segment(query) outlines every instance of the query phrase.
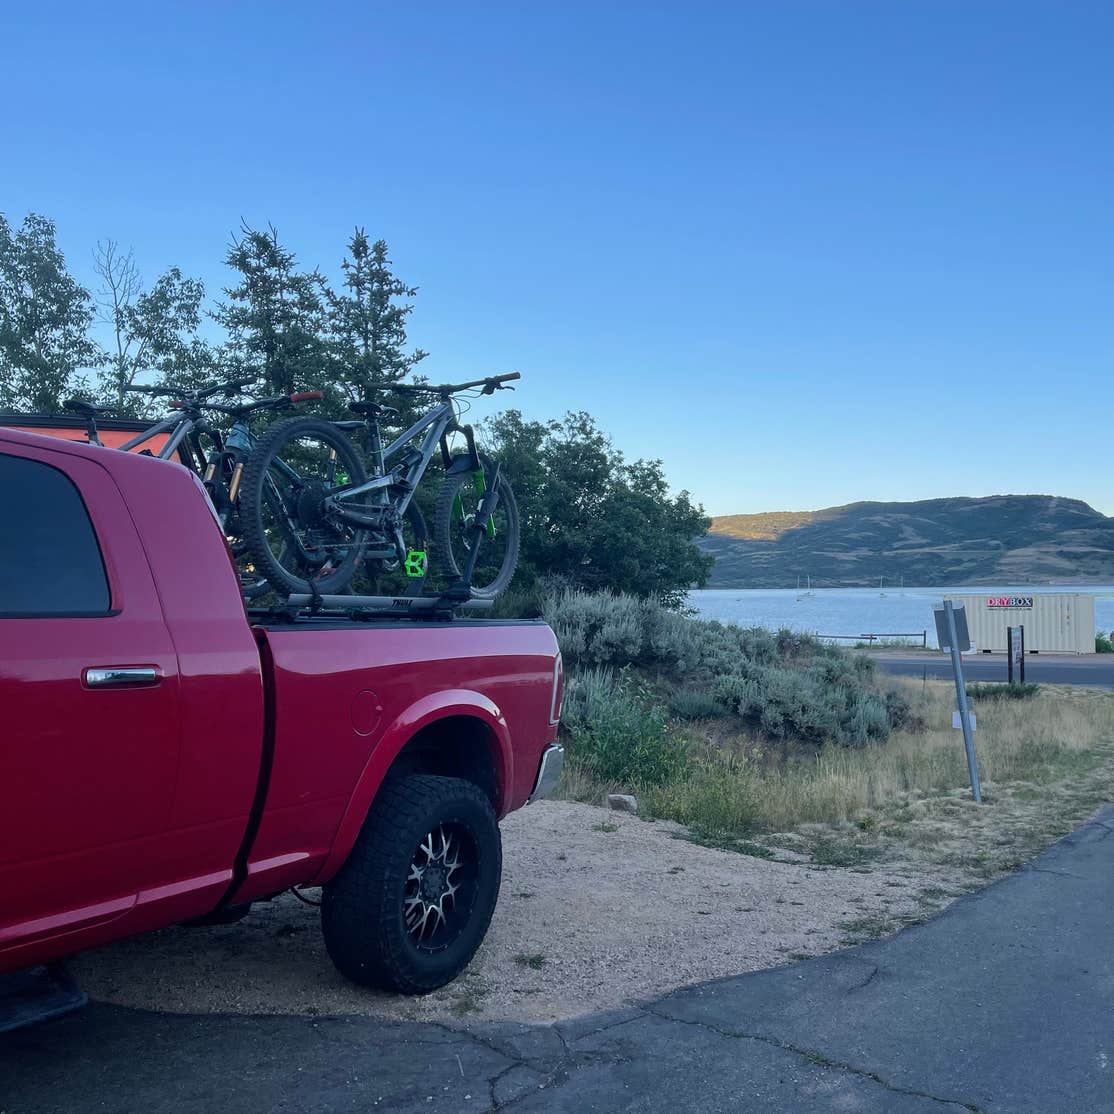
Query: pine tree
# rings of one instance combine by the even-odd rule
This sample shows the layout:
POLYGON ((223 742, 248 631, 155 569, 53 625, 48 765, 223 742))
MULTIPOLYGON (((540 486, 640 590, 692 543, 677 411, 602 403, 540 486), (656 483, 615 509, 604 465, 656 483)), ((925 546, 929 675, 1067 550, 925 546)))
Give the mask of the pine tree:
POLYGON ((413 309, 413 303, 400 303, 399 299, 412 299, 417 293, 417 288, 408 286, 393 274, 385 240, 370 242, 364 229, 358 227, 348 244, 348 257, 341 263, 344 275, 342 292, 329 295, 329 323, 334 352, 339 364, 339 380, 352 399, 371 397, 382 391, 383 386, 403 380, 428 353, 420 349, 407 352, 406 321, 413 309))
POLYGON ((226 256, 226 263, 241 275, 239 285, 224 290, 227 301, 219 305, 212 317, 229 332, 229 343, 225 351, 229 364, 225 369, 232 377, 258 376, 261 392, 277 394, 327 386, 332 378, 333 367, 327 335, 326 300, 330 293, 319 271, 301 272, 294 253, 281 245, 274 225, 262 232, 243 225, 239 239, 234 238, 226 256))

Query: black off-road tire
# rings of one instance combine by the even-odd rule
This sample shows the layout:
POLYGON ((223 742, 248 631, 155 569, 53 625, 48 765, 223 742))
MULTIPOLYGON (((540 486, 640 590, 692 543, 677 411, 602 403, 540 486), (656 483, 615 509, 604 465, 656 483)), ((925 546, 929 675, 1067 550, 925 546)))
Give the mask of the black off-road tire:
MULTIPOLYGON (((458 543, 454 551, 453 507, 457 494, 473 483, 472 472, 459 472, 446 476, 438 497, 434 527, 435 556, 440 572, 454 579, 460 578, 466 555, 465 547, 458 543)), ((486 584, 472 584, 471 598, 493 600, 504 592, 510 584, 517 567, 520 543, 520 524, 517 504, 509 482, 501 473, 498 485, 499 507, 505 512, 507 535, 503 559, 495 576, 486 584)), ((482 462, 486 473, 494 471, 488 458, 484 458, 482 462)), ((481 542, 480 556, 482 564, 484 542, 481 542)))
MULTIPOLYGON (((293 564, 294 544, 288 540, 277 557, 267 538, 264 524, 265 482, 272 463, 281 458, 285 447, 300 436, 311 436, 335 450, 353 485, 365 482, 366 475, 360 455, 350 440, 330 423, 314 417, 297 417, 277 424, 266 431, 254 448, 244 470, 239 494, 242 537, 259 571, 280 595, 313 591, 310 581, 286 565, 293 564)), ((362 556, 366 532, 360 531, 333 572, 313 578, 317 591, 323 594, 341 592, 353 578, 362 556)))
POLYGON ((426 994, 452 981, 466 968, 485 937, 498 897, 502 859, 500 829, 490 801, 476 785, 466 780, 429 775, 410 775, 386 782, 380 789, 349 858, 335 877, 323 888, 322 929, 327 951, 339 972, 357 983, 407 995, 426 994), (426 836, 445 824, 468 836, 475 855, 475 880, 466 909, 462 902, 460 926, 437 950, 422 949, 407 928, 404 909, 407 880, 417 852, 426 836))

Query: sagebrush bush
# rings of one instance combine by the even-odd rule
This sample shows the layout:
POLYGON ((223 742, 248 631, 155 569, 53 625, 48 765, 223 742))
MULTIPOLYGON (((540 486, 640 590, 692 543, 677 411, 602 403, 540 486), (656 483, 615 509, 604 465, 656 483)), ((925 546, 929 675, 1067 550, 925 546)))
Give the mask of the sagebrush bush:
POLYGON ((920 730, 925 726, 926 712, 923 698, 916 707, 906 692, 896 688, 889 688, 884 695, 889 722, 892 729, 920 730))
POLYGON ((717 677, 713 680, 711 696, 723 707, 774 738, 795 738, 814 743, 834 742, 844 745, 859 745, 888 737, 891 722, 886 698, 866 685, 860 669, 825 660, 800 669, 744 663, 737 672, 717 677))
MULTIPOLYGON (((912 709, 899 695, 887 696, 876 689, 874 660, 822 643, 813 636, 785 630, 746 629, 691 617, 664 607, 655 601, 607 593, 593 594, 562 588, 545 595, 542 612, 558 637, 575 692, 566 704, 566 725, 573 734, 597 732, 590 744, 597 763, 606 752, 609 769, 624 766, 601 725, 607 719, 607 731, 616 736, 634 731, 635 714, 629 705, 640 700, 651 740, 642 749, 659 747, 661 735, 650 721, 665 716, 649 691, 632 689, 630 678, 620 683, 599 670, 632 668, 668 676, 675 688, 666 698, 672 715, 685 720, 733 714, 767 737, 854 746, 885 740, 893 726, 907 721, 912 709), (596 713, 580 715, 590 701, 596 713), (611 704, 616 702, 624 709, 621 715, 611 704)), ((631 777, 629 762, 623 777, 631 777)))
POLYGON ((681 688, 675 690, 669 697, 669 708, 672 713, 682 719, 702 719, 719 717, 726 714, 726 708, 709 693, 698 689, 681 688))
POLYGON ((689 764, 687 741, 671 729, 662 710, 651 701, 648 693, 629 676, 615 676, 605 669, 595 668, 578 674, 569 680, 562 710, 562 722, 570 738, 567 745, 569 762, 587 770, 598 780, 637 786, 660 785, 680 777, 689 764))
POLYGON ((543 604, 543 616, 555 632, 569 665, 608 665, 619 669, 628 665, 668 665, 683 675, 701 672, 707 676, 731 671, 740 660, 772 665, 784 661, 803 662, 819 658, 843 659, 841 652, 808 635, 783 630, 775 634, 761 628, 748 629, 690 617, 662 606, 659 602, 609 593, 593 593, 564 589, 547 595, 543 604))

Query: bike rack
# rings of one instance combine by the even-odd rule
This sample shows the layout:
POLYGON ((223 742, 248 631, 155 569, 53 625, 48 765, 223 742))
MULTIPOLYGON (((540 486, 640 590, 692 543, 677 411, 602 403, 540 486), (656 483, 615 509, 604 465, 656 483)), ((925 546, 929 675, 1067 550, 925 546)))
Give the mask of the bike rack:
POLYGON ((492 608, 494 600, 474 599, 457 602, 442 596, 416 597, 395 596, 326 594, 294 593, 287 597, 286 602, 275 609, 280 612, 290 609, 318 614, 324 611, 358 612, 362 615, 380 617, 384 616, 415 615, 425 617, 451 617, 452 613, 459 610, 472 611, 485 611, 492 608))

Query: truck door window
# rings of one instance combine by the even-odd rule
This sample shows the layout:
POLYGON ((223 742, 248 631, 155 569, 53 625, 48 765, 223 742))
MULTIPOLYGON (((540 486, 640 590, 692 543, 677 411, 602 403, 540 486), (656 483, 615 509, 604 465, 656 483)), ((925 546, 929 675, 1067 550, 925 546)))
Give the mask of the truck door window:
POLYGON ((110 593, 102 555, 87 511, 78 489, 62 471, 41 462, 0 453, 0 617, 105 615, 110 611, 110 593))

